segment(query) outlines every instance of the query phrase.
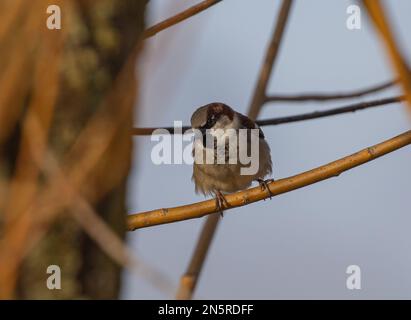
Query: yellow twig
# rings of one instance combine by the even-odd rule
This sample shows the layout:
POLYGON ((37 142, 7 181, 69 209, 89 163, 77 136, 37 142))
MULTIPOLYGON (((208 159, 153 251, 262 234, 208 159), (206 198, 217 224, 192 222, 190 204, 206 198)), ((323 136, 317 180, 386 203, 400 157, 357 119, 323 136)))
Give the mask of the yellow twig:
POLYGON ((177 293, 176 298, 180 300, 184 300, 191 299, 192 295, 195 290, 201 272, 210 246, 220 218, 220 213, 216 213, 209 216, 204 225, 195 248, 194 253, 192 257, 189 265, 185 273, 180 280, 180 285, 177 293))
POLYGON ((205 0, 181 12, 176 15, 165 20, 147 29, 144 33, 143 38, 146 39, 153 36, 158 33, 193 16, 197 14, 222 1, 223 0, 205 0))
POLYGON ((396 80, 391 80, 386 82, 370 87, 362 89, 349 92, 327 93, 320 92, 320 93, 289 94, 278 94, 267 96, 265 102, 295 102, 318 101, 325 101, 347 99, 355 98, 364 96, 373 93, 381 91, 391 87, 397 84, 399 82, 396 80))
POLYGON ((392 32, 388 21, 384 14, 384 11, 379 0, 362 0, 381 37, 384 42, 386 49, 392 63, 394 70, 398 74, 400 82, 403 88, 410 111, 411 109, 411 74, 407 65, 403 58, 397 45, 392 32))
MULTIPOLYGON (((411 144, 411 130, 393 138, 340 159, 314 169, 298 174, 294 176, 278 180, 268 184, 270 190, 273 195, 278 195, 328 179, 337 176, 343 172, 365 163, 410 144, 411 144)), ((129 215, 128 220, 128 230, 131 231, 141 228, 202 217, 206 215, 218 212, 215 200, 208 200, 200 202, 167 209, 161 209, 135 214, 129 215)), ((246 205, 265 199, 269 198, 269 193, 259 187, 256 187, 224 196, 229 205, 225 210, 246 205)))
POLYGON ((259 77, 254 93, 252 101, 250 107, 248 111, 248 115, 251 119, 255 120, 266 99, 266 93, 268 82, 270 78, 276 58, 278 54, 281 42, 289 15, 292 3, 292 0, 283 0, 277 19, 276 26, 265 56, 264 62, 261 68, 259 77))

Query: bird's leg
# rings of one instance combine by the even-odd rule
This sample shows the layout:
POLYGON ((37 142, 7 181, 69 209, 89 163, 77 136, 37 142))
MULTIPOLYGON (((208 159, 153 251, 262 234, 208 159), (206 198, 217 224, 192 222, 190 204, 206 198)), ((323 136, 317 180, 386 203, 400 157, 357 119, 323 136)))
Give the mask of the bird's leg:
POLYGON ((229 205, 223 194, 222 195, 221 191, 217 190, 216 192, 215 190, 215 197, 216 195, 215 201, 216 199, 216 204, 217 208, 220 212, 221 217, 223 217, 223 208, 228 208, 229 206, 229 205))
POLYGON ((274 179, 266 179, 268 180, 261 179, 257 179, 258 182, 261 188, 262 191, 267 190, 269 194, 269 198, 271 199, 273 195, 274 196, 268 186, 268 183, 274 182, 274 179))

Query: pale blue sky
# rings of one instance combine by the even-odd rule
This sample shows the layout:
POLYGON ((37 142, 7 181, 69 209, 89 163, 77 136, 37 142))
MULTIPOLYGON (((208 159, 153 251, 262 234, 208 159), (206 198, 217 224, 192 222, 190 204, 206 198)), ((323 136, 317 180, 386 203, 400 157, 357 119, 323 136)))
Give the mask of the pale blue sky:
MULTIPOLYGON (((411 214, 410 210, 411 172, 409 168, 411 151, 408 147, 347 172, 336 178, 276 197, 271 200, 228 211, 219 227, 196 292, 196 298, 225 299, 341 298, 346 299, 389 298, 411 298, 411 214), (353 291, 346 289, 346 267, 353 264, 360 265, 362 273, 362 290, 353 291)), ((198 106, 215 101, 225 102, 238 111, 246 112, 280 3, 279 0, 225 0, 209 10, 158 35, 146 42, 145 54, 141 59, 140 109, 136 116, 136 125, 155 126, 170 125, 177 119, 188 125, 191 114, 198 106)), ((269 86, 269 93, 299 93, 313 91, 341 91, 366 87, 393 78, 391 69, 379 40, 363 12, 361 30, 351 31, 346 28, 346 9, 353 2, 344 0, 297 0, 294 4, 280 53, 269 86)), ((410 118, 403 106, 391 105, 385 107, 317 120, 263 128, 272 151, 275 178, 286 177, 321 165, 392 137, 410 128, 410 118)), ((192 167, 187 165, 154 165, 149 157, 153 144, 148 137, 134 138, 136 148, 129 188, 129 213, 190 203, 204 199, 195 193, 191 179, 192 167)), ((180 276, 185 270, 204 219, 198 219, 144 229, 129 234, 129 240, 137 255, 169 276, 177 286, 180 276)), ((411 53, 411 38, 407 33, 411 28, 411 2, 407 0, 385 0, 406 57, 411 53)), ((338 102, 265 105, 260 118, 294 114, 343 105, 351 101, 338 102)), ((129 299, 172 298, 158 291, 141 278, 125 273, 123 297, 129 299)), ((147 25, 152 25, 197 2, 185 0, 150 0, 147 25)), ((393 89, 355 101, 391 96, 399 92, 393 89)))

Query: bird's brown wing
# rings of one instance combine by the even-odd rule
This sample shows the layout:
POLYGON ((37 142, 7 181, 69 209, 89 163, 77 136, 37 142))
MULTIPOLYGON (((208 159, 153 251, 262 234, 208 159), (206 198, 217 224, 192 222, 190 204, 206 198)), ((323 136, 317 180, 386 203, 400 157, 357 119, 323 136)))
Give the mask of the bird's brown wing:
POLYGON ((238 113, 240 120, 240 124, 241 122, 240 128, 247 129, 258 129, 259 131, 259 138, 264 139, 265 139, 264 133, 263 132, 261 128, 252 120, 248 117, 242 114, 238 113))

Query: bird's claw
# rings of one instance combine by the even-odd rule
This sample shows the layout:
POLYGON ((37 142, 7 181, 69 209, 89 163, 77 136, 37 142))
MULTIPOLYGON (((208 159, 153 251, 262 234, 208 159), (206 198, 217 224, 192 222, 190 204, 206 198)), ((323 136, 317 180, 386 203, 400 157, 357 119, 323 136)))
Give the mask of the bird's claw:
POLYGON ((268 183, 274 182, 274 179, 269 179, 265 180, 261 179, 257 179, 258 182, 260 186, 262 191, 267 190, 267 191, 269 195, 270 201, 274 195, 273 194, 270 189, 268 185, 268 183))
POLYGON ((216 196, 215 201, 216 199, 216 206, 218 210, 219 212, 220 210, 220 216, 223 217, 223 209, 229 207, 229 205, 223 194, 219 191, 218 190, 215 194, 216 196))

